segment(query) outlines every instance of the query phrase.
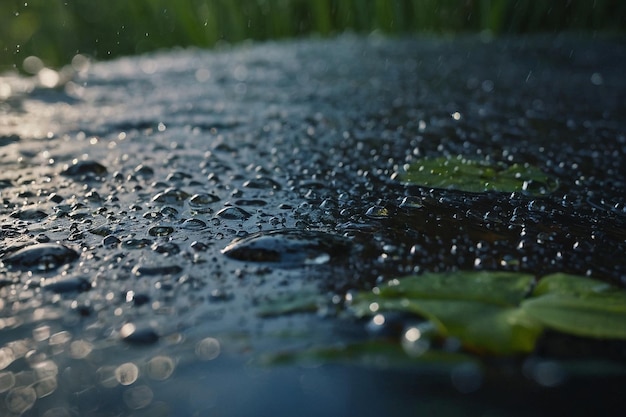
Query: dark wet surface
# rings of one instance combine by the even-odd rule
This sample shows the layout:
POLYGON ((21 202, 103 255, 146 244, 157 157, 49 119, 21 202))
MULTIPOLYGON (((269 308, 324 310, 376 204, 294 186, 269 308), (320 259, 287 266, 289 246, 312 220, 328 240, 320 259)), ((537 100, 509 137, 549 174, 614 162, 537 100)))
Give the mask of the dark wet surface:
MULTIPOLYGON (((472 269, 527 271, 539 276, 558 271, 589 276, 626 287, 626 214, 626 118, 626 43, 624 39, 565 36, 506 39, 488 42, 479 38, 403 40, 351 38, 245 46, 223 52, 180 51, 94 64, 63 87, 49 90, 20 78, 0 78, 6 98, 0 104, 1 277, 0 282, 0 414, 36 416, 237 415, 536 415, 610 415, 622 405, 626 348, 618 342, 586 342, 549 334, 531 359, 478 358, 480 369, 472 362, 445 370, 308 364, 275 366, 254 365, 263 354, 315 346, 339 345, 370 337, 366 325, 343 314, 344 295, 394 277, 425 271, 472 269), (558 180, 558 190, 547 196, 500 193, 476 194, 406 186, 391 178, 402 166, 424 156, 435 157, 457 155, 508 163, 530 163, 558 180), (318 311, 266 316, 259 307, 270 298, 300 294, 321 295, 318 311), (615 374, 589 372, 556 379, 555 361, 567 358, 610 359, 615 374)), ((394 338, 406 318, 398 316, 384 336, 394 338)))

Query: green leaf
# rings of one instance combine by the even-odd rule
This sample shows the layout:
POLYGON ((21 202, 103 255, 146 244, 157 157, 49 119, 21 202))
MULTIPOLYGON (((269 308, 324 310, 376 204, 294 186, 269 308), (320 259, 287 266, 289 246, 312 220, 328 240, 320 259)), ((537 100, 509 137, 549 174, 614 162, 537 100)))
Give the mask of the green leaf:
POLYGON ((268 299, 261 303, 258 307, 257 314, 262 317, 278 316, 280 315, 300 313, 311 312, 317 311, 319 307, 325 300, 325 298, 319 294, 303 291, 305 292, 285 295, 268 299))
POLYGON ((505 164, 469 159, 459 156, 452 158, 443 157, 435 158, 426 158, 405 166, 405 171, 397 175, 401 181, 426 187, 458 190, 477 193, 489 191, 504 192, 521 192, 532 195, 543 195, 553 191, 557 188, 559 182, 545 174, 539 169, 528 164, 514 164, 509 166, 505 164))
POLYGON ((522 302, 522 307, 527 314, 547 327, 569 334, 586 337, 597 338, 626 339, 626 291, 599 281, 584 277, 559 273, 544 277, 535 288, 531 298, 522 302))
POLYGON ((396 297, 401 295, 416 298, 477 301, 492 304, 507 306, 517 306, 531 290, 535 279, 532 275, 513 272, 493 271, 459 271, 444 273, 427 273, 417 276, 411 276, 391 281, 379 289, 380 296, 384 298, 396 297))
POLYGON ((357 316, 371 315, 381 311, 402 311, 414 313, 431 320, 443 335, 457 337, 467 348, 499 354, 507 354, 532 351, 536 341, 543 328, 537 321, 527 315, 518 305, 529 291, 533 282, 531 275, 517 273, 480 271, 482 272, 461 272, 438 274, 434 273, 407 277, 392 281, 375 292, 357 294, 354 298, 352 309, 357 316))

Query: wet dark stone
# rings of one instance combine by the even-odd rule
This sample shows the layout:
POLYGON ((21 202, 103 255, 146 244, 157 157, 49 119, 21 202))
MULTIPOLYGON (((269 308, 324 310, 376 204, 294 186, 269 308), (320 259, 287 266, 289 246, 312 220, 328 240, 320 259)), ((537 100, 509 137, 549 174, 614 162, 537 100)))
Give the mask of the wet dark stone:
POLYGON ((222 253, 231 258, 243 261, 275 263, 279 266, 290 267, 304 265, 312 265, 323 264, 347 256, 351 248, 351 241, 344 237, 320 231, 312 230, 287 229, 252 234, 244 238, 237 239, 223 249, 222 253))
POLYGON ((47 271, 55 269, 62 265, 67 264, 75 260, 79 257, 79 253, 72 249, 63 245, 52 243, 41 243, 21 249, 3 258, 2 262, 12 269, 34 271, 47 271))
POLYGON ((63 293, 82 292, 87 291, 92 288, 92 284, 85 278, 69 278, 67 279, 60 279, 46 280, 42 286, 43 289, 56 293, 63 294, 63 293))
POLYGON ((89 160, 80 161, 75 164, 69 166, 60 173, 67 176, 78 177, 83 177, 81 176, 92 177, 101 176, 107 173, 106 167, 99 163, 95 161, 89 160))
POLYGON ((16 218, 20 220, 31 221, 37 221, 45 218, 49 215, 42 210, 34 209, 25 209, 19 210, 11 213, 10 217, 16 218))
POLYGON ((223 219, 230 220, 246 220, 251 217, 250 213, 240 208, 236 207, 225 207, 216 213, 216 217, 217 216, 223 219))

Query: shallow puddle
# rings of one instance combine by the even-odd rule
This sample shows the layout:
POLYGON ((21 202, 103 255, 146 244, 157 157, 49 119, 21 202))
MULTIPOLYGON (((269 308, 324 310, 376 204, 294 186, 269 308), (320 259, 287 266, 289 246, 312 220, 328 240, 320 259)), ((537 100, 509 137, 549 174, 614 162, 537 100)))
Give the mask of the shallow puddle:
POLYGON ((8 75, 0 78, 1 90, 12 92, 0 105, 0 219, 0 414, 8 416, 106 416, 253 415, 264 409, 271 415, 393 415, 398 414, 527 416, 610 414, 624 402, 618 390, 626 380, 624 341, 583 339, 547 331, 531 355, 499 358, 470 351, 451 338, 420 346, 416 332, 430 332, 415 316, 397 313, 367 320, 354 318, 346 308, 353 294, 405 275, 462 270, 522 271, 538 277, 558 272, 587 276, 624 289, 626 285, 625 131, 626 49, 622 39, 567 36, 492 40, 477 37, 417 40, 351 37, 249 45, 219 52, 175 51, 92 64, 52 90, 27 79, 8 75), (481 189, 427 184, 402 180, 402 173, 425 166, 425 157, 479 161, 481 189), (499 189, 489 168, 496 165, 515 189, 499 189))

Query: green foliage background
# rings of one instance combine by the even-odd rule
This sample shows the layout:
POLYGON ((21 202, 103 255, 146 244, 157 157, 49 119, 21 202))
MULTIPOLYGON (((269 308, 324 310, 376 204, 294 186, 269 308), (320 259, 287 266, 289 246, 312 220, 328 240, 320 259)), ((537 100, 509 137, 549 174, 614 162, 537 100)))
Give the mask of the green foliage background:
POLYGON ((80 53, 102 59, 176 46, 212 47, 221 41, 236 42, 248 39, 260 40, 302 36, 314 33, 325 36, 349 30, 366 33, 377 30, 393 34, 422 32, 453 33, 488 30, 496 34, 573 30, 596 31, 622 31, 626 21, 626 1, 620 0, 3 0, 0 4, 0 71, 20 67, 24 58, 33 55, 40 57, 46 65, 55 67, 68 63, 75 54, 80 53))

